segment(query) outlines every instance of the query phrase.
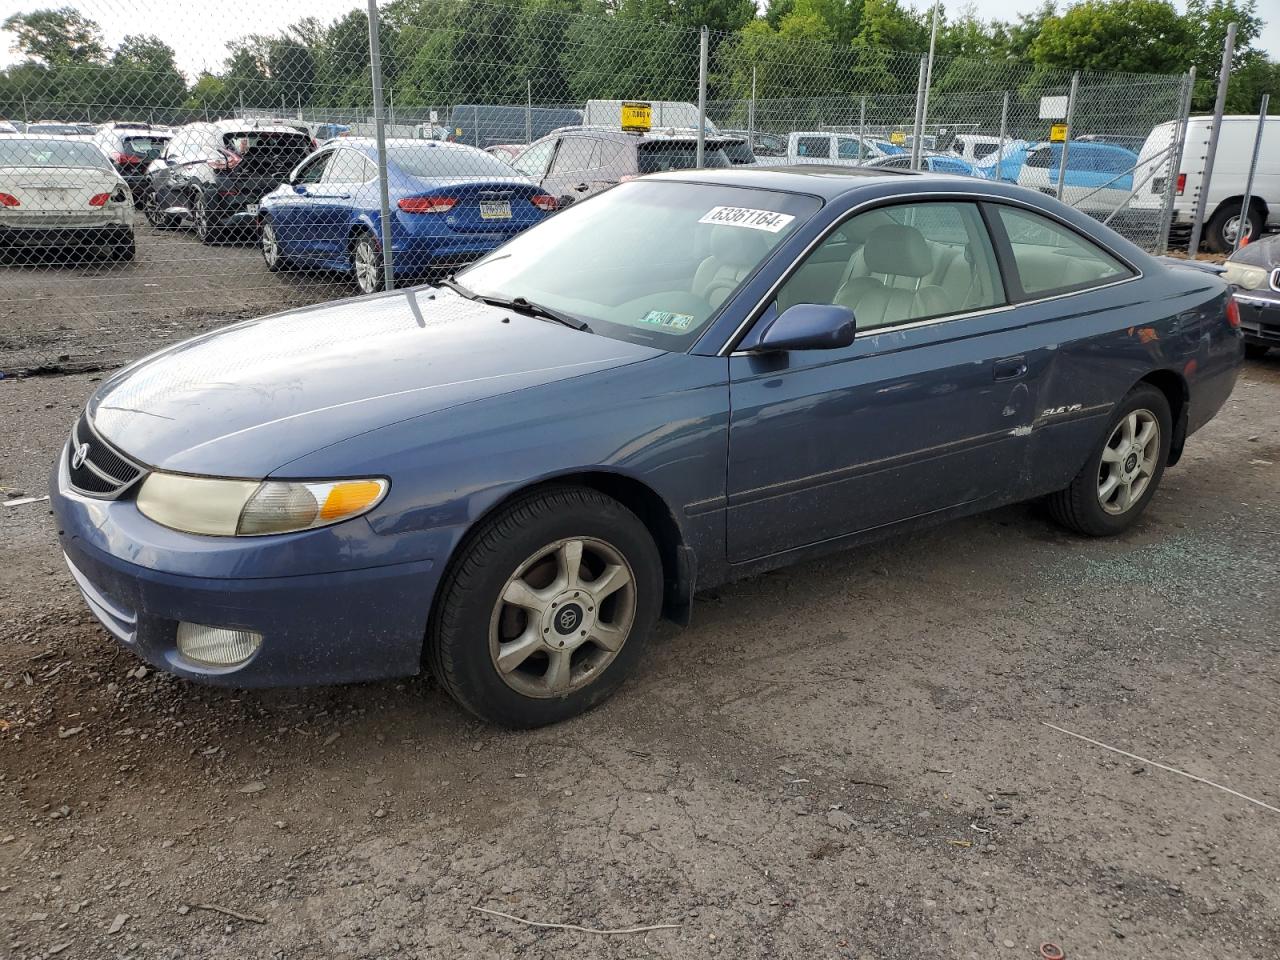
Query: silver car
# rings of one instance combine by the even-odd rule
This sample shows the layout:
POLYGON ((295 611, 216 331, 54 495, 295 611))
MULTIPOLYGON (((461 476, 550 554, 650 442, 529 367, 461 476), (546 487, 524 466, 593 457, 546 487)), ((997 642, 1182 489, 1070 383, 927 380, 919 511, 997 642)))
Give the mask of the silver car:
POLYGON ((134 260, 133 199, 127 184, 101 149, 86 139, 10 135, 0 138, 0 254, 7 260, 25 262, 55 255, 94 255, 120 261, 134 260))

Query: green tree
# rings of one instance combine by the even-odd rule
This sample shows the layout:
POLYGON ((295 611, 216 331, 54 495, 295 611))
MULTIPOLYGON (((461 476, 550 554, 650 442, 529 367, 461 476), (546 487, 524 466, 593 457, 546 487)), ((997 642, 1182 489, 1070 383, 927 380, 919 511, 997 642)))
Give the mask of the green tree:
POLYGON ((54 9, 44 9, 24 14, 15 14, 4 20, 4 28, 16 34, 16 47, 29 57, 50 65, 85 64, 101 63, 106 57, 99 26, 70 6, 54 9))
POLYGON ((1047 19, 1030 48, 1031 57, 1037 64, 1075 70, 1118 71, 1141 73, 1174 73, 1185 70, 1191 38, 1185 21, 1168 0, 1081 0, 1060 15, 1047 19))
POLYGON ((899 0, 864 0, 858 29, 853 39, 855 46, 876 47, 892 50, 922 52, 927 49, 930 31, 927 16, 902 6, 899 0))

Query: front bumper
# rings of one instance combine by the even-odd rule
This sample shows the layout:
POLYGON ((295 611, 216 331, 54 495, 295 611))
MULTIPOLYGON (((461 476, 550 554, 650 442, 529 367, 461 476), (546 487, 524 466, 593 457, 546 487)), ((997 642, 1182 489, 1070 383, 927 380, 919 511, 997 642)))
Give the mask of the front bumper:
MULTIPOLYGON (((130 544, 127 537, 112 537, 141 518, 132 500, 105 501, 82 496, 68 487, 64 451, 54 469, 49 490, 60 542, 72 575, 92 612, 121 645, 157 669, 197 681, 241 688, 342 683, 413 675, 419 672, 428 614, 439 575, 438 564, 429 560, 292 576, 241 577, 181 575, 165 572, 165 555, 152 544, 133 558, 146 560, 146 566, 94 545, 101 542, 130 544), (263 635, 261 646, 247 661, 232 667, 211 666, 188 660, 176 647, 177 624, 183 622, 251 630, 263 635)), ((189 549, 184 557, 171 556, 171 567, 191 560, 189 549)), ((174 553, 190 537, 174 534, 174 553)), ((201 538, 207 549, 215 550, 217 538, 201 538)))
POLYGON ((1280 293, 1266 294, 1240 291, 1235 293, 1234 297, 1240 309, 1241 328, 1247 342, 1262 344, 1273 347, 1280 347, 1280 293))

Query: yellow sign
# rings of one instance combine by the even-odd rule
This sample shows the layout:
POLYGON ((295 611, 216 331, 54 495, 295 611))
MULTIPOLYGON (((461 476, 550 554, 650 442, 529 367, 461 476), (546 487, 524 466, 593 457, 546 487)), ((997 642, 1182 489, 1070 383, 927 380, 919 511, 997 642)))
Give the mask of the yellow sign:
POLYGON ((644 102, 623 102, 620 109, 621 114, 620 118, 622 130, 629 131, 648 132, 651 127, 651 104, 644 102))
POLYGON ((903 146, 906 142, 906 134, 902 131, 892 131, 890 134, 890 143, 895 146, 903 146))
POLYGON ((1068 130, 1067 124, 1063 123, 1056 123, 1051 126, 1049 138, 1051 142, 1065 142, 1067 138, 1068 130))

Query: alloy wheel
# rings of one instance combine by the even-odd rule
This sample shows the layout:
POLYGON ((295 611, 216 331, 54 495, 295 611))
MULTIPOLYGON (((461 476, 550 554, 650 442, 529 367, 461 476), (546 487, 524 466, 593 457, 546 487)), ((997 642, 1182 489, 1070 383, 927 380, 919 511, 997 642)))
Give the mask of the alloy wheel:
POLYGON ((1098 500, 1104 511, 1113 515, 1123 514, 1141 499, 1154 476, 1160 456, 1161 442, 1159 421, 1149 409, 1138 409, 1127 414, 1116 426, 1103 450, 1099 470, 1097 489, 1098 500))
POLYGON ((504 683, 524 696, 541 699, 564 696, 591 684, 618 655, 630 634, 637 610, 636 580, 629 562, 613 545, 595 538, 570 538, 550 543, 523 562, 504 585, 490 619, 489 650, 493 665, 504 683))
POLYGON ((369 237, 362 237, 356 242, 352 256, 354 273, 357 286, 362 293, 376 293, 381 285, 381 254, 369 237))
POLYGON ((197 196, 193 206, 193 216, 197 238, 203 241, 209 237, 209 228, 208 213, 203 196, 197 196))
POLYGON ((280 257, 279 244, 273 226, 270 221, 264 221, 261 230, 261 244, 264 260, 269 269, 274 269, 278 266, 280 257))

